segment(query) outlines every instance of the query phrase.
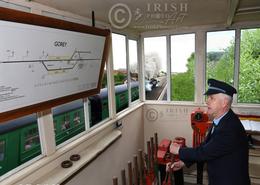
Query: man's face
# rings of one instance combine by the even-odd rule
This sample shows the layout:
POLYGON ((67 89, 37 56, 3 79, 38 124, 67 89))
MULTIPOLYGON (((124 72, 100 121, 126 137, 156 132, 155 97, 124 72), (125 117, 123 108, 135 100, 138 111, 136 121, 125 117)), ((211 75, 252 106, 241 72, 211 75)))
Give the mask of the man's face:
POLYGON ((213 120, 213 119, 218 118, 223 114, 224 106, 224 100, 222 96, 221 98, 221 94, 215 94, 211 95, 208 95, 206 103, 208 107, 207 114, 208 112, 209 118, 213 120))

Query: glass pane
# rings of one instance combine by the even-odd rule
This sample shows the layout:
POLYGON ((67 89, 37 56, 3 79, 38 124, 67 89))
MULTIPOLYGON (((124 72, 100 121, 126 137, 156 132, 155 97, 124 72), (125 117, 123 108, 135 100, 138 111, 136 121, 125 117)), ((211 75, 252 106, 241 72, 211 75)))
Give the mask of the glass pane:
POLYGON ((206 68, 207 79, 212 78, 223 81, 231 85, 233 85, 234 79, 234 59, 235 37, 235 33, 234 29, 229 31, 225 31, 209 32, 207 34, 207 70, 206 68))
POLYGON ((114 76, 115 88, 116 112, 119 112, 128 107, 128 95, 127 78, 127 74, 126 55, 126 37, 123 35, 121 35, 113 33, 112 36, 112 45, 114 69, 114 76))
POLYGON ((105 119, 109 117, 108 102, 107 82, 107 71, 105 66, 102 82, 102 88, 99 94, 89 97, 89 119, 90 127, 92 127, 100 122, 105 119))
POLYGON ((0 161, 3 161, 5 157, 5 141, 0 141, 0 161))
POLYGON ((70 126, 70 115, 66 114, 63 116, 63 121, 61 123, 61 127, 62 131, 64 131, 69 130, 70 126))
POLYGON ((114 75, 115 85, 116 85, 125 84, 123 83, 127 80, 126 57, 126 37, 122 35, 112 33, 112 45, 113 57, 114 71, 114 75))
POLYGON ((184 35, 177 35, 171 36, 171 100, 178 101, 194 101, 194 78, 195 56, 195 34, 186 34, 184 35))
POLYGON ((24 150, 27 151, 38 145, 40 145, 40 141, 39 136, 38 128, 34 127, 36 128, 31 128, 26 131, 24 135, 25 141, 24 150))
POLYGON ((73 122, 76 127, 77 126, 81 123, 80 111, 76 111, 75 113, 74 111, 73 122))
POLYGON ((246 29, 241 31, 240 55, 239 87, 238 90, 238 102, 245 103, 260 103, 260 77, 259 79, 260 71, 260 28, 256 29, 246 29))
POLYGON ((139 89, 138 66, 137 46, 137 41, 133 40, 129 40, 129 64, 130 68, 131 88, 131 100, 132 102, 138 99, 139 99, 139 89))
POLYGON ((11 170, 32 159, 40 155, 41 153, 40 141, 36 114, 31 114, 17 119, 8 121, 0 124, 0 176, 11 170))
POLYGON ((166 75, 167 69, 166 71, 167 62, 166 37, 164 36, 160 37, 156 37, 144 38, 144 43, 145 65, 145 83, 146 99, 149 100, 166 100, 167 98, 166 90, 167 82, 166 75))
POLYGON ((85 120, 83 102, 82 100, 77 100, 72 102, 58 106, 53 109, 53 116, 54 128, 56 143, 57 145, 60 144, 76 135, 84 131, 85 131, 85 120))

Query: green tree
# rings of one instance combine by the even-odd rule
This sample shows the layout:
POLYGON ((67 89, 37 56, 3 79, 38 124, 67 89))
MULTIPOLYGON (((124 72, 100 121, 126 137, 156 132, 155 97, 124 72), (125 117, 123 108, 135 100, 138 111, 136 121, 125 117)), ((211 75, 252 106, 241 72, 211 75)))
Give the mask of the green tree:
POLYGON ((116 74, 114 74, 115 85, 119 85, 124 83, 124 82, 127 78, 126 74, 120 73, 116 74))
POLYGON ((194 68, 195 56, 193 52, 188 59, 187 65, 186 63, 187 70, 186 72, 174 74, 171 75, 171 85, 172 89, 171 100, 178 101, 193 101, 194 99, 194 68))
POLYGON ((102 80, 101 88, 106 88, 107 86, 107 72, 105 69, 104 72, 102 80))
MULTIPOLYGON (((260 29, 254 29, 252 30, 243 30, 241 39, 240 48, 240 66, 239 77, 238 100, 239 102, 250 103, 260 103, 260 29)), ((227 48, 222 52, 211 52, 207 53, 207 78, 213 78, 224 81, 232 85, 233 85, 234 71, 234 49, 235 43, 234 39, 227 48)), ((172 74, 171 77, 172 92, 171 99, 177 101, 193 101, 194 97, 194 53, 192 53, 188 60, 187 67, 187 71, 183 73, 172 74)))
POLYGON ((253 30, 243 30, 242 33, 240 53, 240 63, 239 84, 238 100, 239 102, 250 103, 260 103, 260 29, 255 29, 253 30))
POLYGON ((208 79, 211 78, 217 79, 233 85, 234 71, 234 41, 231 41, 229 47, 225 48, 223 52, 209 52, 207 55, 207 75, 208 79), (212 55, 215 56, 217 57, 212 57, 212 55))
MULTIPOLYGON (((238 99, 239 102, 252 103, 260 103, 260 29, 255 29, 253 30, 243 30, 242 34, 240 46, 240 65, 239 78, 238 99)), ((222 80, 232 85, 233 85, 234 67, 234 40, 230 42, 230 46, 225 49, 224 52, 218 61, 212 60, 209 56, 207 57, 208 61, 208 66, 207 70, 208 78, 215 78, 219 80, 222 80)))

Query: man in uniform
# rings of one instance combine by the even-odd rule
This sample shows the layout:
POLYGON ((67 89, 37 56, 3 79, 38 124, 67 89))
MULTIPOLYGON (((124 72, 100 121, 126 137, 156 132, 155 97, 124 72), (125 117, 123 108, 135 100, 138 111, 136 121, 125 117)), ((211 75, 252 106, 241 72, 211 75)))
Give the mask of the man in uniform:
POLYGON ((250 185, 250 182, 248 170, 248 144, 245 130, 238 117, 231 109, 233 95, 237 92, 235 88, 224 82, 213 79, 208 79, 208 91, 203 95, 207 95, 207 101, 206 103, 208 108, 207 112, 209 117, 213 122, 212 127, 210 128, 205 140, 198 148, 182 148, 177 144, 175 143, 170 146, 170 152, 174 154, 179 155, 180 161, 176 162, 171 166, 173 170, 177 170, 181 168, 185 165, 188 167, 194 163, 199 162, 206 162, 207 166, 209 185, 250 185))

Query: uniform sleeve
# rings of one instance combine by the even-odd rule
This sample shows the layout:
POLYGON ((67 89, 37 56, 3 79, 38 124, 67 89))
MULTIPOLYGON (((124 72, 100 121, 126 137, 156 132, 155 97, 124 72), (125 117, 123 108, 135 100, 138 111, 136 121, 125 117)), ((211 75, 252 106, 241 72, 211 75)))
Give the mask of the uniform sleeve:
POLYGON ((203 144, 196 148, 181 148, 179 151, 179 156, 181 160, 188 164, 192 162, 196 162, 207 161, 215 159, 227 154, 233 151, 235 146, 236 147, 237 147, 239 140, 235 135, 234 131, 232 132, 233 131, 229 129, 225 129, 219 130, 215 129, 214 132, 208 142, 204 143, 203 144))

